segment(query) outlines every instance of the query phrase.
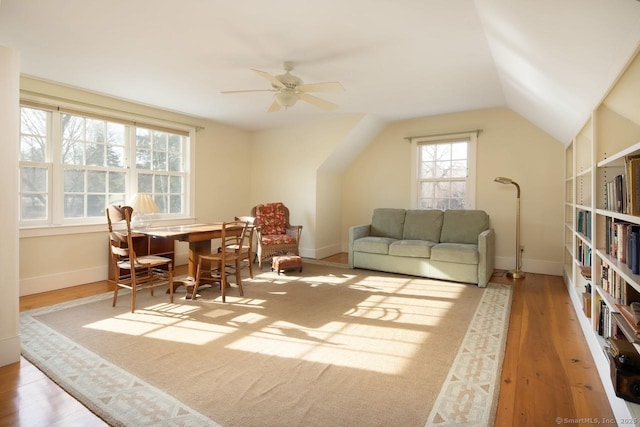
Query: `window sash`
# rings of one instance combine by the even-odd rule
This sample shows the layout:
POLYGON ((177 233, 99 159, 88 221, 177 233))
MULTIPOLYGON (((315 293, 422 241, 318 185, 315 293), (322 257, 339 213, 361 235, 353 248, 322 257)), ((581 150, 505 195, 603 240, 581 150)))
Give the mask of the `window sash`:
POLYGON ((418 209, 475 209, 475 165, 477 138, 477 131, 457 134, 438 135, 412 138, 408 138, 412 146, 411 191, 411 207, 418 209), (464 141, 467 145, 465 155, 456 154, 449 152, 446 159, 438 158, 433 156, 423 161, 422 155, 424 146, 442 146, 464 141), (457 203, 450 204, 455 198, 443 196, 451 196, 453 192, 460 191, 460 184, 464 184, 464 205, 457 203), (421 175, 421 167, 426 161, 435 173, 428 176, 421 175), (456 173, 448 173, 442 165, 448 163, 456 173), (424 197, 425 187, 434 197, 424 197), (443 185, 450 189, 448 193, 443 191, 443 185))
MULTIPOLYGON (((189 189, 192 185, 189 169, 191 146, 195 129, 190 132, 163 126, 142 124, 137 122, 120 120, 98 114, 65 108, 57 108, 28 101, 20 103, 22 107, 45 111, 47 115, 46 148, 45 162, 37 162, 19 159, 20 175, 29 171, 46 170, 46 192, 37 192, 29 188, 21 181, 19 196, 20 200, 20 227, 51 225, 76 225, 104 223, 104 209, 108 204, 117 203, 125 204, 139 189, 139 177, 152 175, 152 181, 167 181, 166 189, 154 186, 149 192, 154 195, 160 208, 159 218, 175 218, 189 216, 189 189), (141 129, 159 135, 163 135, 168 141, 166 150, 162 151, 167 158, 161 166, 145 170, 136 167, 136 131, 141 129), (65 138, 63 132, 62 117, 69 118, 69 114, 85 124, 90 123, 106 129, 99 138, 91 138, 83 128, 82 138, 72 141, 83 153, 73 161, 64 161, 62 149, 65 138), (109 127, 116 123, 124 126, 122 141, 110 145, 107 135, 109 127), (93 161, 86 157, 89 147, 102 153, 93 161), (109 158, 110 150, 119 152, 113 159, 109 158), (74 183, 69 180, 74 177, 80 181, 74 183), (26 215, 27 206, 32 212, 26 215)), ((21 150, 23 137, 30 136, 21 126, 21 150)))

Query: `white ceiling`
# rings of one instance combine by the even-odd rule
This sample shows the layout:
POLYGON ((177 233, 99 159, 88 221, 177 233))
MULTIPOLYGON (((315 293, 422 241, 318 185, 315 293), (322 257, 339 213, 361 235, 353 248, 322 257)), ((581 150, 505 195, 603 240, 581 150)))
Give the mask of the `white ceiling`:
POLYGON ((210 119, 252 130, 263 129, 347 113, 364 113, 388 121, 506 105, 563 142, 568 142, 578 131, 640 43, 640 1, 630 0, 142 0, 0 0, 0 44, 19 49, 23 74, 210 119), (223 90, 270 89, 268 82, 249 70, 255 68, 279 75, 284 60, 296 62, 294 73, 308 83, 339 80, 347 91, 340 93, 316 94, 341 106, 330 114, 303 102, 277 113, 266 113, 272 101, 270 93, 220 94, 223 90))

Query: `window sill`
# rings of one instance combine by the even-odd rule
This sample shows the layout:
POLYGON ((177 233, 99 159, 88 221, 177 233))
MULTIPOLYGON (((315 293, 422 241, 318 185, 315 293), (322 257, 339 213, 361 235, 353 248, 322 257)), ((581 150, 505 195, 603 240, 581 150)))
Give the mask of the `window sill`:
MULTIPOLYGON (((28 238, 75 234, 96 233, 108 232, 108 227, 106 222, 99 224, 84 224, 45 226, 36 226, 19 228, 19 238, 28 238)), ((182 218, 158 219, 153 221, 153 226, 168 226, 195 223, 195 218, 191 217, 180 217, 182 218)))

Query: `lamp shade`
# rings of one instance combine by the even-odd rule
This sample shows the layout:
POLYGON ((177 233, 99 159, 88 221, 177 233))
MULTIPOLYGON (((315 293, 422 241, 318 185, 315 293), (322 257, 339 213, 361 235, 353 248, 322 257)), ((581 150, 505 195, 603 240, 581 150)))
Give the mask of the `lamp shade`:
POLYGON ((133 213, 143 214, 156 213, 160 211, 157 205, 149 194, 140 193, 135 196, 131 203, 133 209, 133 213))

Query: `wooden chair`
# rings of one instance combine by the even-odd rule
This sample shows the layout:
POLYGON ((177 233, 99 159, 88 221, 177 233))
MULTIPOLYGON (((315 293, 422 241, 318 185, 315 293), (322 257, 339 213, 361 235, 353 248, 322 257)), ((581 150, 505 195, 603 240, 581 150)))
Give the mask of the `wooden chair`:
MULTIPOLYGON (((254 249, 253 250, 255 235, 255 217, 243 216, 241 217, 235 217, 235 221, 242 221, 247 222, 247 230, 242 248, 240 251, 241 257, 241 261, 247 261, 250 279, 254 277, 253 270, 253 263, 256 255, 254 249)), ((226 247, 227 250, 236 251, 239 249, 238 245, 235 243, 226 247)))
POLYGON ((270 261, 274 255, 291 253, 299 256, 299 244, 302 228, 301 224, 293 226, 289 224, 289 210, 281 201, 276 203, 260 204, 252 208, 251 215, 255 218, 255 222, 257 238, 257 256, 260 270, 262 270, 262 262, 267 259, 271 265, 270 261))
POLYGON ((229 285, 227 277, 231 272, 235 273, 236 283, 239 289, 240 296, 244 296, 241 279, 241 261, 246 258, 242 251, 249 226, 247 221, 240 221, 236 220, 223 223, 221 233, 221 245, 217 252, 206 255, 199 255, 196 273, 195 284, 191 298, 195 301, 198 289, 202 282, 220 282, 222 301, 226 303, 226 289, 229 285), (238 249, 221 250, 222 248, 233 247, 235 245, 238 249))
POLYGON ((114 296, 112 306, 115 307, 117 300, 119 288, 131 289, 131 312, 135 311, 137 291, 144 288, 149 288, 152 296, 154 287, 166 286, 168 282, 171 303, 173 303, 174 286, 173 277, 173 259, 154 255, 142 256, 138 257, 135 251, 133 242, 134 236, 131 230, 131 219, 133 208, 129 206, 117 206, 113 205, 106 208, 109 232, 110 250, 111 255, 110 260, 114 278, 109 280, 114 286, 114 296), (114 231, 113 224, 124 220, 126 224, 126 232, 114 231))

